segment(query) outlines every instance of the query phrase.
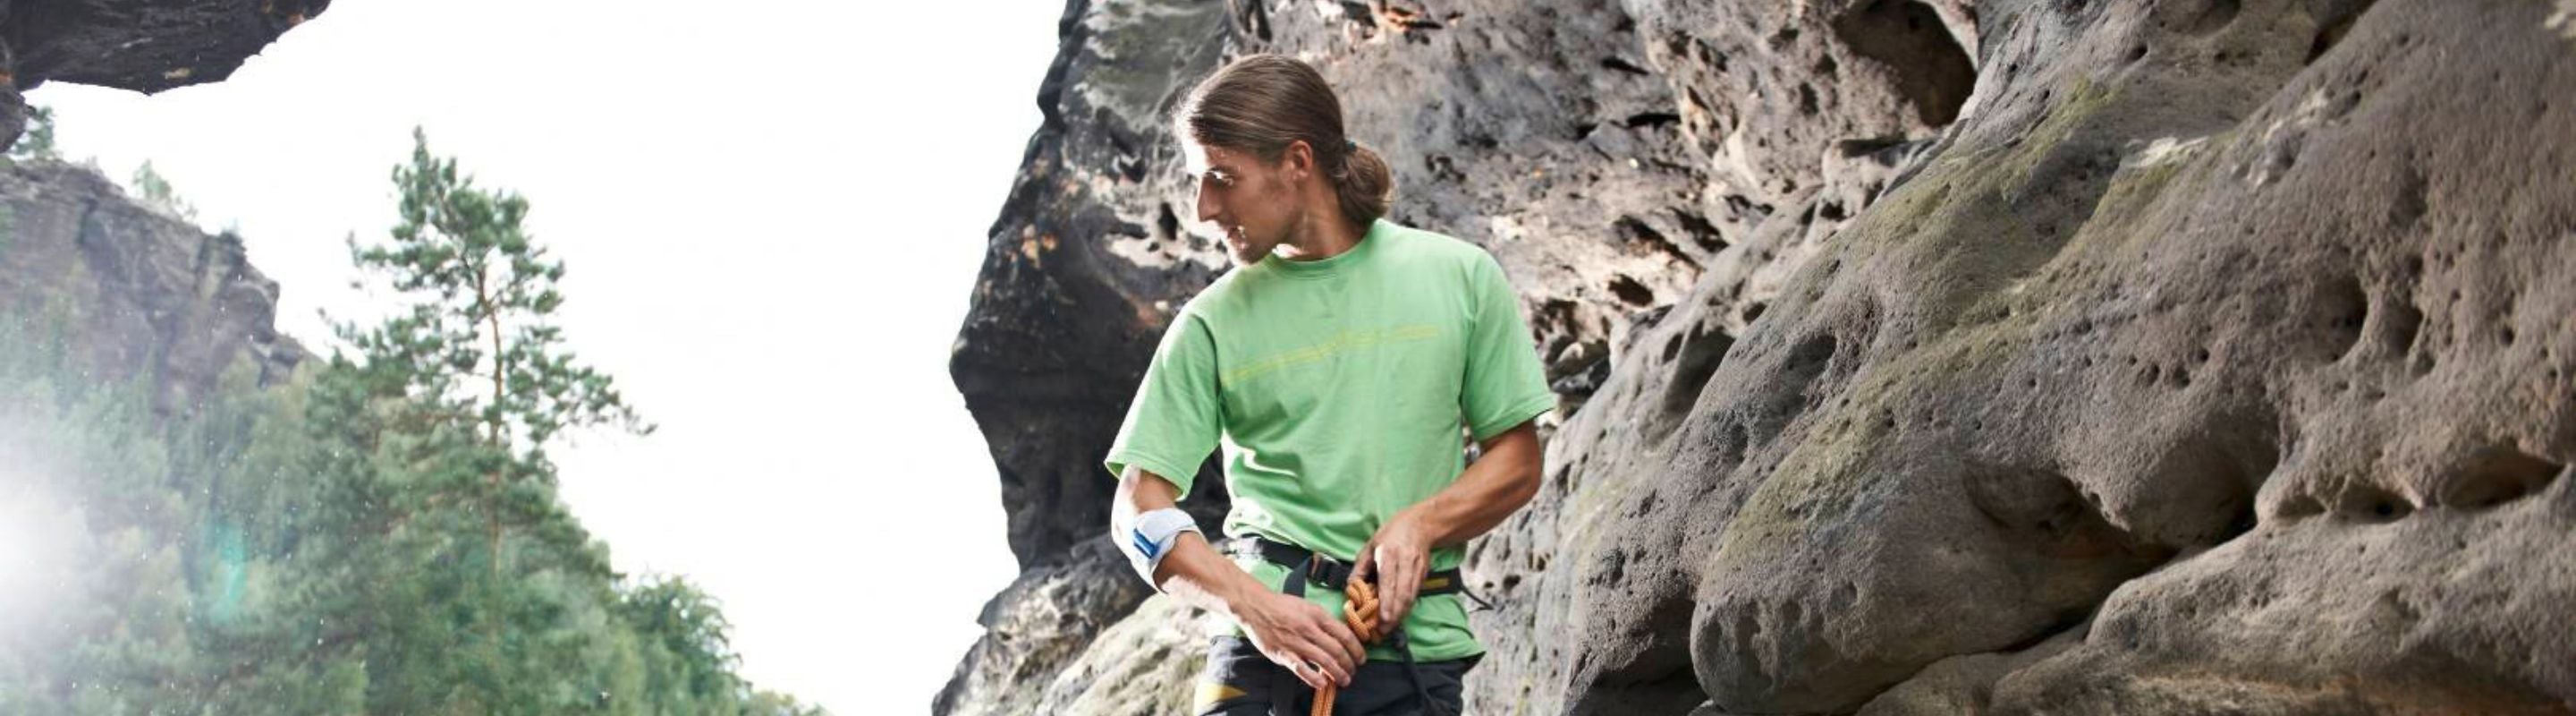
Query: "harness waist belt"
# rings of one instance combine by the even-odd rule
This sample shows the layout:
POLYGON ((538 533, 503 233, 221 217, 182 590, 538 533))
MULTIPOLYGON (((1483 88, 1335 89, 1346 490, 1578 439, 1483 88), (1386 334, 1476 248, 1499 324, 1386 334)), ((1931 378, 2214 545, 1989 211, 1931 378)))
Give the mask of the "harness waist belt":
MULTIPOLYGON (((1297 546, 1260 537, 1246 537, 1233 540, 1230 551, 1240 555, 1255 555, 1264 560, 1296 571, 1303 565, 1308 580, 1334 591, 1345 591, 1354 565, 1297 546)), ((1459 569, 1434 570, 1426 575, 1417 593, 1422 597, 1463 592, 1459 569)))

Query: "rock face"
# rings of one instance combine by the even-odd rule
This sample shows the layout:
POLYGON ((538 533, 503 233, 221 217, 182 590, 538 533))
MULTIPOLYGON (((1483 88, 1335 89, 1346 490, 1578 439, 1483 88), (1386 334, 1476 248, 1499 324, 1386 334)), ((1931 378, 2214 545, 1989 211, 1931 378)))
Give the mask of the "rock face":
POLYGON ((239 236, 210 233, 127 198, 121 189, 89 168, 55 161, 32 160, 0 168, 0 336, 0 340, 60 340, 67 364, 85 366, 103 380, 144 379, 157 387, 156 404, 167 410, 185 410, 223 380, 240 380, 262 385, 284 379, 307 355, 300 345, 273 328, 278 286, 247 263, 239 236))
MULTIPOLYGON (((60 340, 67 361, 99 372, 104 379, 142 378, 156 387, 155 403, 165 410, 186 410, 219 381, 237 379, 263 384, 282 379, 307 355, 298 343, 275 332, 273 320, 278 287, 247 263, 239 236, 208 233, 136 202, 93 169, 40 159, 0 166, 0 340, 60 340)), ((164 0, 146 3, 105 0, 0 0, 0 135, 0 149, 14 145, 26 123, 22 91, 52 80, 151 92, 221 79, 288 29, 324 11, 329 0, 164 0)))
POLYGON ((0 79, 7 80, 0 90, 0 148, 13 144, 23 130, 25 109, 22 93, 51 80, 153 93, 186 85, 224 80, 241 64, 289 29, 324 12, 331 0, 17 0, 0 3, 0 79))
MULTIPOLYGON (((1498 608, 1474 616, 1491 653, 1468 682, 1472 714, 2019 713, 2564 713, 2576 703, 2576 498, 2576 281, 2576 6, 2530 0, 1853 1, 1200 3, 1167 0, 1069 8, 1065 49, 1041 102, 1051 114, 1000 222, 954 368, 1010 486, 1013 544, 1035 580, 1124 580, 1129 592, 1050 619, 1022 585, 996 599, 981 642, 939 704, 939 713, 1031 713, 998 693, 1091 694, 1045 713, 1178 698, 1196 650, 1156 625, 1187 617, 1155 600, 1097 544, 1110 483, 1095 467, 1163 319, 1223 264, 1187 216, 1162 118, 1174 96, 1229 55, 1266 50, 1308 58, 1342 90, 1357 135, 1398 167, 1397 220, 1477 241, 1504 261, 1565 399, 1538 500, 1471 548, 1468 577, 1498 608), (1016 649, 1046 659, 977 659, 1016 649)), ((1222 497, 1192 496, 1205 519, 1222 497)))
MULTIPOLYGON (((1006 206, 991 230, 992 245, 975 288, 973 309, 953 349, 951 371, 990 448, 1002 481, 1011 546, 1025 571, 985 608, 980 622, 988 629, 935 701, 934 712, 954 714, 1031 713, 1051 681, 1078 658, 1100 632, 1126 615, 1152 592, 1103 538, 1112 484, 1099 463, 1123 416, 1125 404, 1172 310, 1215 277, 1226 260, 1212 237, 1184 230, 1182 214, 1192 212, 1164 116, 1175 97, 1171 76, 1210 72, 1218 61, 1228 16, 1221 5, 1193 2, 1119 2, 1096 5, 1076 0, 1062 18, 1063 49, 1046 76, 1038 102, 1045 114, 1006 206)), ((1221 479, 1206 479, 1184 502, 1212 533, 1227 508, 1221 479)))

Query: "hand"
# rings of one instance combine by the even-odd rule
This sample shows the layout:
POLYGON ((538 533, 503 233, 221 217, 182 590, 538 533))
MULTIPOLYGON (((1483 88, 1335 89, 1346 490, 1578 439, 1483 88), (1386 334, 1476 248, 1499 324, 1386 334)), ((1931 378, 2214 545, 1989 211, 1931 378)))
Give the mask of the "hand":
POLYGON ((1380 611, 1380 629, 1389 632, 1402 628, 1402 621, 1413 605, 1429 565, 1429 535, 1413 512, 1409 510, 1399 513, 1382 527, 1361 550, 1351 578, 1362 581, 1374 575, 1380 611))
POLYGON ((1257 648, 1270 660, 1290 670, 1309 686, 1320 690, 1327 685, 1348 686, 1355 666, 1365 660, 1365 649, 1350 628, 1330 615, 1320 606, 1299 597, 1273 592, 1255 594, 1246 605, 1234 610, 1237 621, 1241 623, 1257 648))

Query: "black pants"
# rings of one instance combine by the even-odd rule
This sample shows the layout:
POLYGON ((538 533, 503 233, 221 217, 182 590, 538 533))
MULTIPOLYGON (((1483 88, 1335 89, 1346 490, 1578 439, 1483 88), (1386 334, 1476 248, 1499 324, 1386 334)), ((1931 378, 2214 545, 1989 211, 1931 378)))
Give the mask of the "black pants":
MULTIPOLYGON (((1193 709, 1200 716, 1308 716, 1312 706, 1314 691, 1288 670, 1267 660, 1247 638, 1217 637, 1209 646, 1205 668, 1199 678, 1193 709)), ((1483 656, 1479 655, 1456 660, 1417 663, 1415 667, 1432 704, 1423 704, 1403 663, 1373 659, 1361 665, 1351 686, 1340 690, 1333 713, 1344 716, 1451 716, 1462 712, 1462 678, 1483 656)))

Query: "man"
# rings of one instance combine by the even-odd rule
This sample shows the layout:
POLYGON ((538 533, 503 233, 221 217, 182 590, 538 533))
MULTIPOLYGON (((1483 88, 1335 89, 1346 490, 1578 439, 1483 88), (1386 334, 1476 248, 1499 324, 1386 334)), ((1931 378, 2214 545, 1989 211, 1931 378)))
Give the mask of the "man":
POLYGON ((1294 59, 1257 54, 1231 63, 1196 88, 1175 119, 1198 188, 1197 219, 1217 225, 1237 266, 1186 304, 1167 329, 1104 465, 1121 480, 1113 506, 1112 537, 1156 588, 1225 618, 1211 645, 1195 708, 1200 714, 1304 714, 1314 688, 1339 686, 1339 714, 1456 714, 1461 679, 1484 651, 1468 627, 1455 570, 1468 540, 1491 529, 1536 494, 1543 450, 1532 421, 1555 406, 1515 298, 1495 260, 1470 243, 1384 221, 1392 177, 1383 159, 1345 138, 1339 101, 1315 70, 1294 59), (1174 506, 1204 458, 1221 444, 1232 509, 1224 524, 1231 560, 1174 506), (1371 580, 1380 596, 1381 643, 1366 647, 1339 616, 1350 579, 1371 580), (1482 450, 1464 472, 1462 429, 1482 450))

